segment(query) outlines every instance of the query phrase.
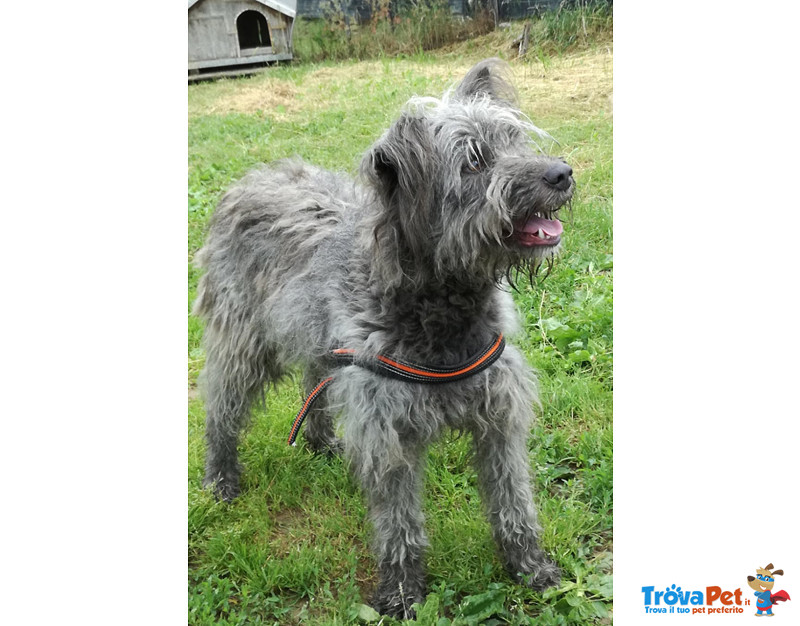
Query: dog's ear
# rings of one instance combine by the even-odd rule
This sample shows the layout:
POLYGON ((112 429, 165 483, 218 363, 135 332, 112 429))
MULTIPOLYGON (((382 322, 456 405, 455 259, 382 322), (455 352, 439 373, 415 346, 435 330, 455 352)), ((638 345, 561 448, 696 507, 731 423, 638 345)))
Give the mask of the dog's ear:
POLYGON ((366 181, 377 191, 386 207, 403 212, 424 210, 427 205, 429 185, 420 185, 420 181, 430 181, 431 169, 433 165, 431 141, 428 124, 423 118, 405 114, 399 118, 365 156, 361 165, 361 172, 366 181))
POLYGON ((505 62, 497 58, 491 58, 480 62, 470 69, 455 91, 456 98, 462 100, 468 100, 481 95, 486 95, 499 102, 515 106, 517 101, 516 91, 506 77, 508 66, 505 62))
POLYGON ((784 575, 784 571, 781 569, 779 569, 772 572, 772 574, 773 576, 778 575, 784 575))
POLYGON ((436 164, 429 124, 422 116, 404 114, 365 155, 360 168, 363 179, 374 189, 378 200, 372 216, 373 236, 377 247, 376 258, 386 286, 397 284, 423 266, 423 260, 429 251, 428 242, 432 225, 430 215, 436 164))

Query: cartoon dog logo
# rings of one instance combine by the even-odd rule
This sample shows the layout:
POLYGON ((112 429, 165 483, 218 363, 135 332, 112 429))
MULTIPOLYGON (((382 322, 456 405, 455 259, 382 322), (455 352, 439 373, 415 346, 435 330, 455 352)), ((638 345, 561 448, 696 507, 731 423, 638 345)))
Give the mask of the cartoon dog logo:
POLYGON ((771 593, 774 586, 775 575, 784 575, 783 569, 772 570, 774 564, 770 563, 764 568, 756 568, 757 576, 747 576, 748 584, 757 593, 753 594, 757 597, 757 611, 756 616, 774 616, 772 609, 773 604, 791 599, 788 593, 782 590, 776 593, 771 593))

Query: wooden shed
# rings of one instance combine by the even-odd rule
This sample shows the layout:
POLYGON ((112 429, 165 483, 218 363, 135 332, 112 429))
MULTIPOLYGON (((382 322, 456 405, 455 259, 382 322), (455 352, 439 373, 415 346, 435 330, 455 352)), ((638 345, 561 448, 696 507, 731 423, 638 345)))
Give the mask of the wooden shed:
POLYGON ((292 29, 296 12, 296 0, 188 0, 188 60, 189 80, 234 72, 238 73, 263 66, 267 63, 292 59, 292 29))

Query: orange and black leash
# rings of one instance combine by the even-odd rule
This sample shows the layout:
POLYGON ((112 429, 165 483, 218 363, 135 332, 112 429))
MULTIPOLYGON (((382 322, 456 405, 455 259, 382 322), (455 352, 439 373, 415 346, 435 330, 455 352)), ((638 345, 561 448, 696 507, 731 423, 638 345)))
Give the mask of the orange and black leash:
MULTIPOLYGON (((494 336, 490 344, 466 362, 454 366, 442 367, 421 365, 380 355, 367 359, 358 359, 355 350, 342 348, 332 350, 330 354, 336 366, 342 366, 354 364, 368 369, 384 376, 408 382, 414 382, 426 384, 439 384, 463 379, 475 375, 492 365, 501 355, 506 345, 502 333, 494 336)), ((306 398, 301 409, 294 420, 288 441, 288 445, 296 445, 296 439, 303 422, 318 397, 335 377, 330 376, 319 383, 306 398)))

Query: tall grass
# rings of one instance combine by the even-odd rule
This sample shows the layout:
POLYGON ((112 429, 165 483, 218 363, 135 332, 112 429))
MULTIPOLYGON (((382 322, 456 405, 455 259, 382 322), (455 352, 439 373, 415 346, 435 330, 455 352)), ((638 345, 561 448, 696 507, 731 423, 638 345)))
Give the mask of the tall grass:
MULTIPOLYGON (((453 15, 449 4, 444 0, 412 2, 394 14, 390 13, 388 0, 371 0, 371 19, 361 24, 342 13, 338 3, 330 3, 323 19, 297 19, 294 28, 293 42, 295 60, 302 62, 335 61, 350 59, 360 60, 401 55, 410 56, 466 41, 490 32, 495 28, 494 18, 490 11, 479 7, 471 18, 461 18, 453 15)), ((558 9, 531 18, 530 49, 545 54, 558 54, 578 49, 584 49, 610 38, 612 26, 611 5, 601 2, 581 3, 568 8, 563 1, 558 9)), ((522 28, 512 27, 513 33, 522 28)))
POLYGON ((530 47, 549 54, 588 48, 599 42, 610 40, 613 27, 612 6, 603 1, 589 3, 584 0, 571 8, 565 8, 564 1, 557 10, 544 12, 537 18, 531 20, 530 47))
POLYGON ((387 0, 373 0, 370 20, 361 24, 346 16, 332 3, 324 19, 298 19, 295 24, 293 39, 294 58, 302 62, 329 60, 364 59, 388 56, 413 55, 474 37, 489 32, 494 26, 492 17, 482 11, 472 20, 455 19, 448 4, 443 0, 433 0, 428 3, 415 3, 404 9, 396 15, 391 15, 387 0))

